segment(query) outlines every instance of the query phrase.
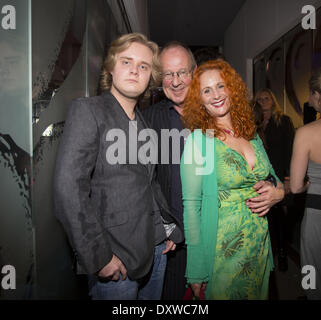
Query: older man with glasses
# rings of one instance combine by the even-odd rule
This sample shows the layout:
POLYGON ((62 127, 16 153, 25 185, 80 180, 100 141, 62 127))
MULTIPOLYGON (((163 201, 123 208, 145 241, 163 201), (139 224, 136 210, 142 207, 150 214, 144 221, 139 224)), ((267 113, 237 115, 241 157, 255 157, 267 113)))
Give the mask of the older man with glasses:
MULTIPOLYGON (((174 161, 173 152, 180 151, 181 157, 184 146, 184 140, 183 125, 180 118, 184 107, 184 103, 196 64, 194 57, 190 49, 183 44, 175 41, 165 45, 162 50, 160 55, 160 59, 162 70, 162 87, 167 99, 148 108, 144 113, 152 128, 156 130, 160 140, 161 134, 161 130, 170 130, 169 132, 173 133, 168 153, 162 148, 163 142, 159 143, 159 164, 157 167, 157 177, 158 181, 171 209, 172 214, 177 218, 183 229, 183 213, 182 194, 180 176, 180 168, 179 161, 174 161), (169 159, 168 163, 161 163, 161 159, 169 159), (179 139, 173 137, 176 133, 179 137, 179 139)), ((163 293, 163 299, 168 300, 179 300, 183 299, 186 288, 185 272, 186 264, 186 248, 184 243, 177 246, 176 251, 172 251, 167 254, 167 263, 163 293)))

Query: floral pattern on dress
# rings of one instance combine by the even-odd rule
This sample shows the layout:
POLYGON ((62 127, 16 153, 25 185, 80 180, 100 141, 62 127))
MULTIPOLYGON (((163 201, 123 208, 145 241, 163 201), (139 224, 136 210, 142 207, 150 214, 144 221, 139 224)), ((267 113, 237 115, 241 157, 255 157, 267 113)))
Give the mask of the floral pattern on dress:
POLYGON ((260 151, 257 138, 250 141, 256 156, 256 160, 253 170, 249 166, 244 157, 221 141, 216 138, 216 170, 220 205, 218 213, 218 229, 213 274, 212 288, 210 288, 210 299, 232 300, 253 299, 268 299, 268 284, 269 274, 274 262, 270 261, 270 243, 267 218, 252 213, 245 203, 250 198, 258 196, 253 187, 257 182, 266 178, 270 170, 270 164, 266 154, 260 151))

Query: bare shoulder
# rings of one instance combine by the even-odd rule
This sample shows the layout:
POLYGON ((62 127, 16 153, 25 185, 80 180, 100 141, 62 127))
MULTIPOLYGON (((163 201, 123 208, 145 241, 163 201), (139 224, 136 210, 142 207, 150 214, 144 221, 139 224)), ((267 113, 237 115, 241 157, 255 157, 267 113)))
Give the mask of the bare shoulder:
POLYGON ((311 134, 315 134, 317 131, 321 131, 321 119, 317 120, 301 127, 296 131, 296 135, 303 137, 309 136, 310 138, 311 136, 311 134))
POLYGON ((300 147, 301 151, 303 150, 301 149, 308 149, 310 148, 309 143, 310 140, 309 137, 311 134, 311 129, 309 125, 306 125, 301 127, 296 130, 295 138, 294 142, 295 146, 300 147))
POLYGON ((309 131, 310 131, 309 128, 306 127, 309 125, 306 125, 301 127, 297 129, 296 130, 295 139, 297 140, 302 139, 306 136, 309 131))
POLYGON ((305 150, 309 152, 314 149, 318 146, 320 145, 321 127, 321 120, 317 120, 302 127, 298 129, 297 129, 295 137, 295 146, 301 150, 301 152, 305 150))

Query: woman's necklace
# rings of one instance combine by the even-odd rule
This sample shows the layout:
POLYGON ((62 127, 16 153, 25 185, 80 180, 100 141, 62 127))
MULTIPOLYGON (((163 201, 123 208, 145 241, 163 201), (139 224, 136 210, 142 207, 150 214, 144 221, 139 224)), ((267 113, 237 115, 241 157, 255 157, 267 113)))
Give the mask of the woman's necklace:
POLYGON ((232 130, 230 130, 223 128, 223 131, 229 135, 233 137, 234 137, 234 131, 232 130))

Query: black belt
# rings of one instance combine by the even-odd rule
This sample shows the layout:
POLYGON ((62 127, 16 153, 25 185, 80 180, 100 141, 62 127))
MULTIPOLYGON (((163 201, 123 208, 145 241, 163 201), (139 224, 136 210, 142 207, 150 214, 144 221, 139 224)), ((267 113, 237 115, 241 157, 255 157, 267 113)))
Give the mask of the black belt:
POLYGON ((306 208, 310 208, 314 209, 321 210, 321 195, 313 194, 307 194, 306 197, 306 208))

